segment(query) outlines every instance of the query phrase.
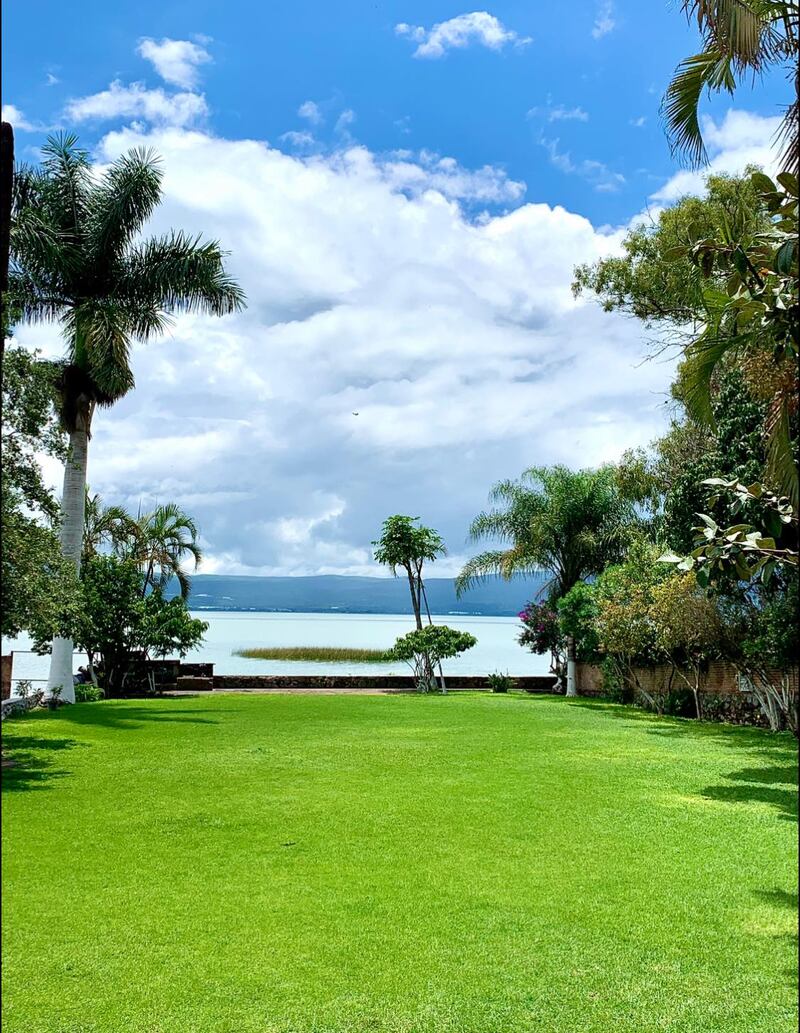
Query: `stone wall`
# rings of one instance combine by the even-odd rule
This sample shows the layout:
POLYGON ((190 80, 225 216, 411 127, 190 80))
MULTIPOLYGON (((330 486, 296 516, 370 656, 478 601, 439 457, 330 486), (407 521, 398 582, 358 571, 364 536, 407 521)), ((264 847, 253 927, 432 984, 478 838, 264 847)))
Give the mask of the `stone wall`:
POLYGON ((9 698, 11 693, 11 686, 13 659, 13 653, 6 655, 2 655, 0 673, 0 689, 1 693, 0 697, 4 700, 9 698))
MULTIPOLYGON (((257 689, 270 690, 299 688, 332 690, 341 689, 358 690, 415 691, 415 683, 411 676, 393 675, 309 675, 299 672, 295 675, 213 675, 213 686, 215 690, 257 689)), ((536 693, 548 693, 553 691, 554 677, 550 675, 513 678, 515 690, 536 693)), ((489 688, 487 678, 482 676, 445 676, 447 689, 468 689, 485 690, 489 688)))

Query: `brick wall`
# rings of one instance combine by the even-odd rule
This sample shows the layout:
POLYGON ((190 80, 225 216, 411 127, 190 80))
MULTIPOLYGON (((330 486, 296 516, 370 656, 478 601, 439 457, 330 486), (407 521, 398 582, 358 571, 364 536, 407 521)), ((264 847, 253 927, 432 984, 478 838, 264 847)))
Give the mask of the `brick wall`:
MULTIPOLYGON (((411 676, 395 675, 330 675, 330 676, 297 674, 293 675, 214 675, 213 682, 214 689, 278 689, 282 688, 357 689, 383 689, 398 691, 410 691, 415 689, 415 682, 411 676)), ((516 690, 534 693, 549 693, 553 690, 554 677, 549 675, 512 678, 516 690)), ((445 676, 446 686, 453 689, 488 689, 487 677, 471 676, 445 676)))

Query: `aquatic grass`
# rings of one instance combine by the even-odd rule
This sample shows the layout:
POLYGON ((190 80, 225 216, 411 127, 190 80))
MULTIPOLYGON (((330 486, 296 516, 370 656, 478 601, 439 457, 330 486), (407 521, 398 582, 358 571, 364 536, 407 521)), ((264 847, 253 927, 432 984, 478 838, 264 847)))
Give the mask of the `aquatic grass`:
POLYGON ((88 703, 4 722, 4 755, 15 763, 3 772, 3 1033, 532 1033, 796 1033, 797 773, 795 743, 788 735, 655 717, 618 706, 552 697, 457 693, 447 696, 225 695, 88 703))
POLYGON ((295 646, 293 647, 261 647, 236 650, 233 655, 251 659, 289 661, 383 663, 392 661, 387 651, 367 648, 335 647, 295 646))

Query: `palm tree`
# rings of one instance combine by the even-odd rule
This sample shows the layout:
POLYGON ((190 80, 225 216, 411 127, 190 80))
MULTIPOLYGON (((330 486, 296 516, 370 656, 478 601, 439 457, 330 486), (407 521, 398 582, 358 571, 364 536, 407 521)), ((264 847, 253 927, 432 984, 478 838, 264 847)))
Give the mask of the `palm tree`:
POLYGON ((187 559, 192 560, 195 570, 203 558, 199 543, 196 523, 173 502, 156 507, 151 513, 139 517, 132 555, 144 574, 142 591, 155 590, 163 591, 173 577, 177 578, 182 598, 187 599, 190 588, 190 580, 184 568, 187 559))
MULTIPOLYGON (((599 573, 609 563, 621 559, 632 532, 640 523, 634 503, 620 490, 613 467, 576 471, 558 465, 551 467, 534 467, 526 471, 518 481, 508 480, 496 484, 489 496, 494 508, 478 515, 471 524, 470 538, 473 542, 498 540, 507 544, 507 548, 484 551, 467 562, 456 580, 456 591, 459 596, 472 585, 490 575, 499 575, 509 580, 517 573, 546 572, 551 577, 543 589, 555 600, 561 598, 578 582, 599 573)), ((568 642, 568 695, 575 695, 575 642, 568 642)))
POLYGON ((786 109, 779 135, 783 142, 782 166, 796 173, 798 169, 798 123, 800 119, 800 70, 796 62, 800 51, 799 8, 795 0, 682 0, 682 8, 688 17, 696 19, 703 41, 703 51, 681 61, 669 85, 661 107, 674 150, 684 155, 694 165, 704 164, 707 159, 699 118, 699 103, 703 91, 733 93, 739 80, 749 73, 756 76, 777 65, 786 65, 795 96, 786 109))
POLYGON ((85 503, 82 563, 99 553, 104 546, 116 553, 123 553, 132 548, 139 532, 139 525, 122 506, 105 506, 98 494, 91 495, 87 490, 85 503))
MULTIPOLYGON (((14 219, 21 228, 32 211, 47 229, 47 233, 12 233, 9 297, 14 316, 31 322, 59 322, 68 348, 60 384, 60 415, 71 442, 65 469, 60 537, 63 555, 80 570, 83 534, 88 443, 95 407, 111 406, 135 386, 129 359, 131 344, 158 336, 169 324, 169 314, 185 310, 222 316, 243 308, 245 295, 225 271, 220 245, 174 231, 162 237, 142 239, 140 233, 161 199, 161 162, 151 151, 133 150, 117 159, 102 175, 94 175, 87 152, 78 147, 74 134, 51 136, 44 147, 42 167, 19 169, 15 176, 14 219)), ((49 689, 61 688, 61 698, 72 702, 72 640, 61 638, 53 640, 49 689)))

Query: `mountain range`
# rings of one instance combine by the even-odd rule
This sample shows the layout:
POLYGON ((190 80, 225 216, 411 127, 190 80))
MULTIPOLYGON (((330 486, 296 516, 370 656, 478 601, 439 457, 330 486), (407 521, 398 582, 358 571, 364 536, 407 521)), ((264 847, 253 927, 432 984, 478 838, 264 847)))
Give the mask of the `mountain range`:
MULTIPOLYGON (((328 575, 283 577, 200 575, 192 577, 189 605, 192 610, 288 612, 322 612, 403 614, 412 613, 408 583, 404 578, 388 578, 328 575)), ((440 615, 514 616, 541 590, 545 579, 540 575, 506 581, 498 577, 488 578, 457 599, 452 578, 431 578, 424 581, 431 612, 440 615)))

